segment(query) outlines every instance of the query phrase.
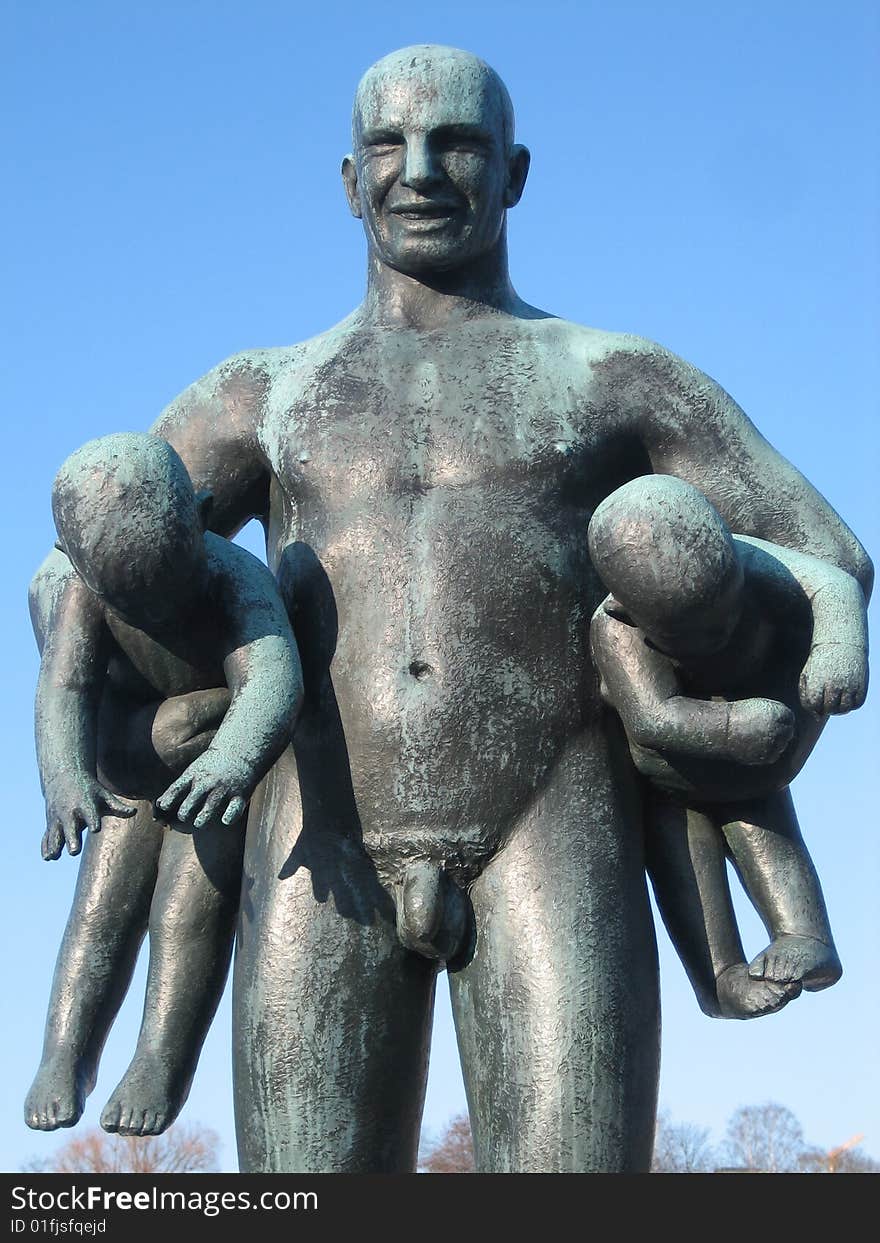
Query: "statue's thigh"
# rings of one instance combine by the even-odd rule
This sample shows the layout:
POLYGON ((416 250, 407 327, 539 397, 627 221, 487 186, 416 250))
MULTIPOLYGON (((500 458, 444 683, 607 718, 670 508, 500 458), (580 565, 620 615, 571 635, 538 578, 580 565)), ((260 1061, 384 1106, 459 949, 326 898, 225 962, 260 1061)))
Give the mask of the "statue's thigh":
POLYGON ((436 966, 403 948, 397 940, 393 908, 357 840, 316 824, 299 831, 303 818, 291 788, 275 777, 265 801, 257 799, 249 826, 234 982, 235 1096, 241 1170, 255 1172, 408 1172, 415 1168, 427 1071, 436 966))
POLYGON ((128 819, 105 816, 100 832, 86 834, 70 921, 83 933, 93 928, 102 938, 126 936, 130 927, 135 927, 141 936, 145 930, 157 875, 158 864, 165 831, 153 818, 149 804, 141 803, 135 816, 128 819))
POLYGON ((485 1172, 570 1172, 647 1170, 651 1158, 659 1060, 659 1012, 655 940, 643 869, 640 826, 632 808, 626 820, 607 789, 598 788, 594 799, 573 780, 568 789, 551 787, 471 889, 477 937, 471 961, 450 975, 453 1005, 472 1120, 478 1168, 485 1172))

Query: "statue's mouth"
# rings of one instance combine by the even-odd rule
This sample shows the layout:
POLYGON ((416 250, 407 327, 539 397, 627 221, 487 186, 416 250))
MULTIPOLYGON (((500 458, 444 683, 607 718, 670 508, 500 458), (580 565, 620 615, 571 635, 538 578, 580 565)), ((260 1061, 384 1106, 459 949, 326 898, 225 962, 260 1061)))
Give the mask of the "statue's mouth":
POLYGON ((424 203, 405 203, 396 205, 389 208, 390 213, 407 220, 446 220, 455 214, 457 210, 457 205, 446 202, 426 202, 424 203))

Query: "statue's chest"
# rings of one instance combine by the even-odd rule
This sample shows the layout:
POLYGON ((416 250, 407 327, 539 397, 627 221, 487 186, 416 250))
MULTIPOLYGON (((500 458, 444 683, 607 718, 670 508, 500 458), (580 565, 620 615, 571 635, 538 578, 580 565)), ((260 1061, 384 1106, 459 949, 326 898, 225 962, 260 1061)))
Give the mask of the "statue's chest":
POLYGON ((479 350, 467 349, 357 351, 336 356, 332 366, 317 371, 292 407, 285 412, 286 434, 276 438, 281 486, 297 499, 330 494, 336 505, 366 493, 416 493, 439 487, 500 486, 528 482, 560 485, 583 469, 590 440, 583 400, 561 374, 532 350, 501 343, 493 349, 479 350))

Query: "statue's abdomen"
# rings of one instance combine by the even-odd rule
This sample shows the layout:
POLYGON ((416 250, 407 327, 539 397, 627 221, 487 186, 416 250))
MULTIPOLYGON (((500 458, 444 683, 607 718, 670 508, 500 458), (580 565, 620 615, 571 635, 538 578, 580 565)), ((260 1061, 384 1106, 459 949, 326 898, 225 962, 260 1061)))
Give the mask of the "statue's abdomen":
POLYGON ((344 729, 358 810, 365 838, 400 834, 442 853, 444 842, 467 853, 490 849, 540 792, 565 744, 596 711, 596 690, 587 644, 588 622, 598 591, 589 572, 580 516, 570 517, 521 481, 521 487, 438 488, 371 508, 327 539, 318 554, 334 593, 339 632, 330 671, 344 729))

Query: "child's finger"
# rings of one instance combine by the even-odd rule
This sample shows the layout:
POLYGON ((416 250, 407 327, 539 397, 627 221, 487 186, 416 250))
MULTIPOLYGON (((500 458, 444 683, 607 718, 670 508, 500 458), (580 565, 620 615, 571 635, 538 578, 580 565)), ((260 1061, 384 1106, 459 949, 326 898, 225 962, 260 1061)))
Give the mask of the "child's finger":
POLYGON ((209 791, 201 810, 194 820, 194 827, 201 828, 213 818, 219 810, 222 804, 228 797, 228 791, 221 788, 209 791))
POLYGON ((169 786, 156 800, 156 806, 165 813, 172 813, 178 802, 185 797, 192 784, 192 779, 184 774, 169 786))
POLYGON ((236 822, 240 817, 244 811, 247 805, 247 801, 244 797, 239 795, 232 798, 222 816, 222 824, 229 826, 236 822))
POLYGON ((196 808, 202 801, 211 788, 206 783, 196 782, 193 785, 188 795, 180 806, 177 813, 177 819, 181 822, 187 822, 196 808))

